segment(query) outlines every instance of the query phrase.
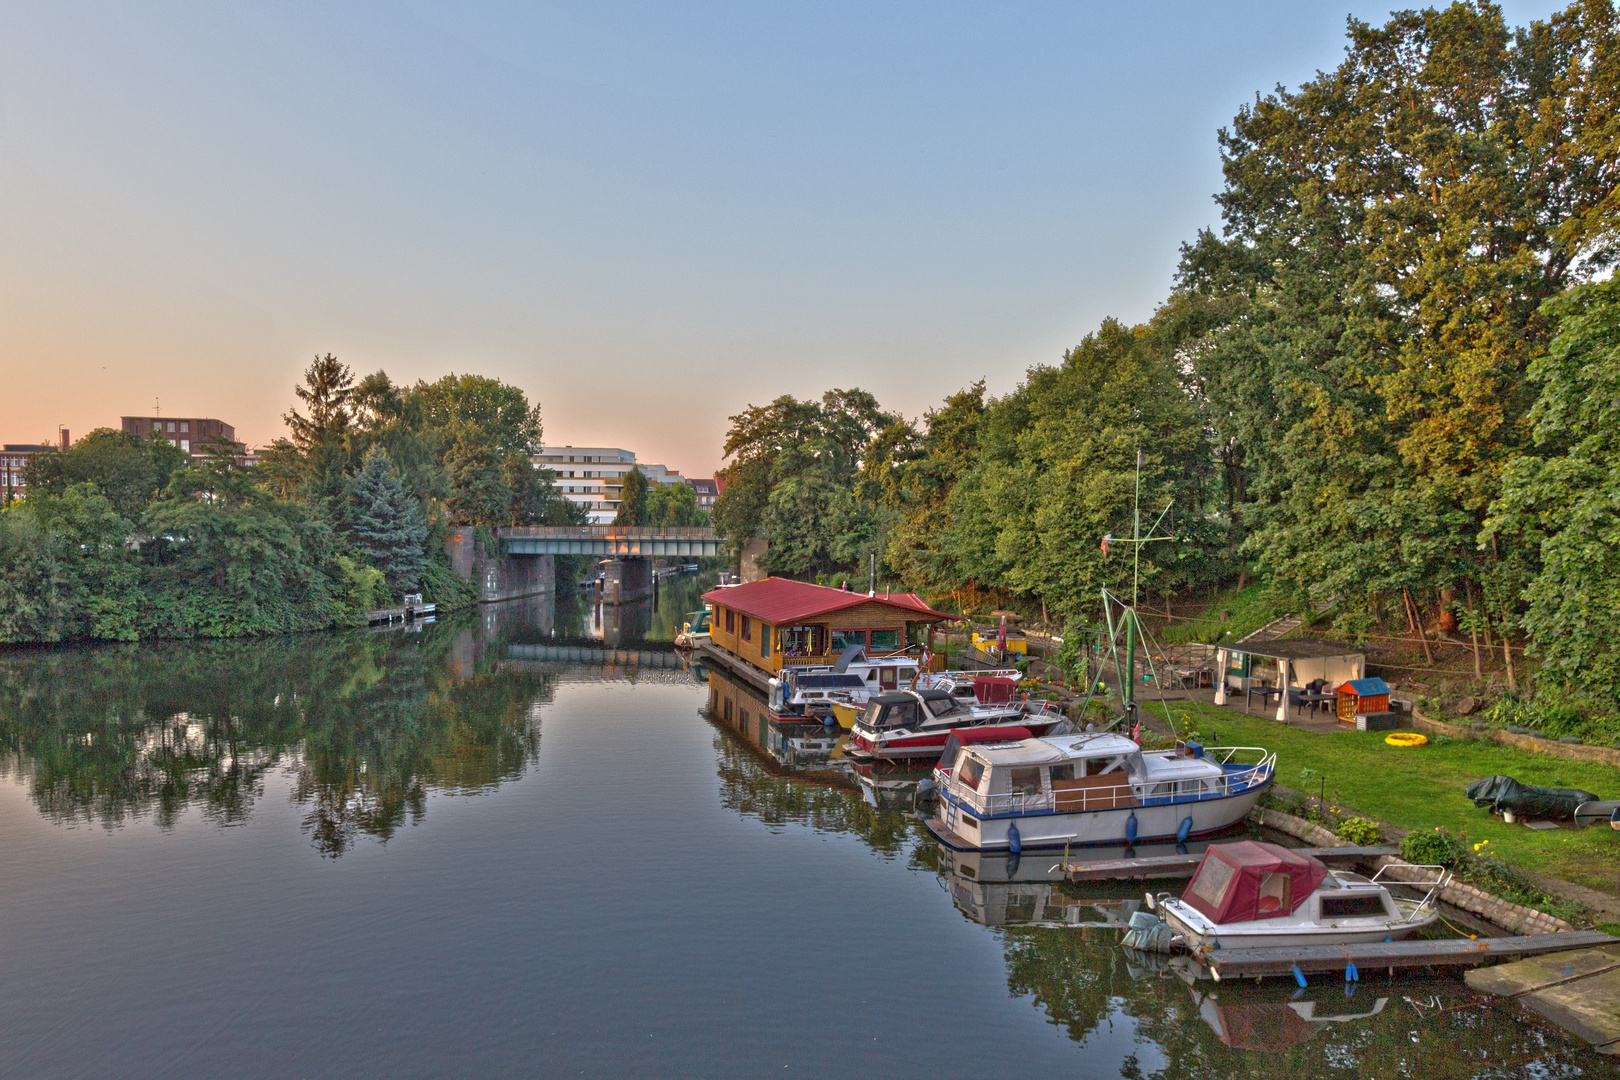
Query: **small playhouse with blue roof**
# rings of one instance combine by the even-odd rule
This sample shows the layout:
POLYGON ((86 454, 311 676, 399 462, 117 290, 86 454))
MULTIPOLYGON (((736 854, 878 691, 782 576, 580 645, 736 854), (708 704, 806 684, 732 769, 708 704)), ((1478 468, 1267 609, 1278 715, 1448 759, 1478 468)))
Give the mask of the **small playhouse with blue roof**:
POLYGON ((1337 690, 1337 717, 1342 722, 1355 724, 1360 717, 1390 713, 1390 687, 1378 676, 1345 681, 1337 690))

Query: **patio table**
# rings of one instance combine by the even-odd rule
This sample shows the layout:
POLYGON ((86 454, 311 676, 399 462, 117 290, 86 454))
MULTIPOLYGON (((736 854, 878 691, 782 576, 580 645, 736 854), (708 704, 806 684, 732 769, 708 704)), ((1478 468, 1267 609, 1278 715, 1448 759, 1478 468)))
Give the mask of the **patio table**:
POLYGON ((1270 686, 1250 686, 1246 692, 1246 712, 1251 706, 1253 697, 1259 695, 1262 699, 1262 704, 1265 705, 1269 703, 1270 698, 1278 695, 1282 692, 1279 688, 1270 686))
POLYGON ((1291 703, 1297 706, 1311 706, 1314 712, 1315 706, 1336 701, 1336 695, 1331 693, 1301 693, 1291 696, 1291 703))

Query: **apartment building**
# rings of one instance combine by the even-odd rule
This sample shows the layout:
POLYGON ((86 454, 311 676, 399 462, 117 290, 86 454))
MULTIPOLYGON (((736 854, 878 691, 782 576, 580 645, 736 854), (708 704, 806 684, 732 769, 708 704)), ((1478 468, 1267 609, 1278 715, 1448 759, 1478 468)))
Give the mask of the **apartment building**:
POLYGON ((143 437, 163 437, 192 456, 201 456, 205 446, 212 442, 222 440, 236 444, 239 453, 246 454, 246 448, 235 440, 234 427, 216 419, 207 418, 141 417, 123 416, 121 420, 121 429, 143 437))
POLYGON ((552 469, 558 491, 570 501, 580 505, 588 512, 590 524, 610 524, 618 512, 624 478, 633 468, 639 468, 651 486, 681 484, 686 482, 679 472, 658 464, 638 462, 633 452, 620 448, 557 446, 543 446, 531 459, 535 466, 552 469))
POLYGON ((709 478, 687 478, 685 482, 693 491, 698 507, 706 512, 712 510, 719 493, 719 488, 715 479, 709 478))

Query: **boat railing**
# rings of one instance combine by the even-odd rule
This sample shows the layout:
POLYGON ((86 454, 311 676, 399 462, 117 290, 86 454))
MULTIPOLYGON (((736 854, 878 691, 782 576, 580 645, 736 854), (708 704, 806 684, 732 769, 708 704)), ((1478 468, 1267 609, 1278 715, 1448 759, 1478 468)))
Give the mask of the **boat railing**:
POLYGON ((1437 898, 1451 879, 1451 871, 1443 866, 1424 864, 1388 863, 1383 866, 1368 880, 1373 883, 1382 885, 1399 884, 1421 887, 1425 885, 1430 886, 1428 891, 1412 910, 1405 921, 1415 921, 1437 898), (1414 870, 1434 872, 1432 877, 1418 878, 1400 876, 1414 870), (1395 871, 1387 878, 1383 877, 1389 871, 1395 871))
POLYGON ((1151 785, 1122 772, 1086 779, 1095 780, 1111 776, 1118 778, 1115 783, 1094 785, 1086 782, 1058 781, 1070 786, 1048 790, 1002 793, 986 795, 952 786, 950 793, 967 808, 989 816, 1047 811, 1076 812, 1193 802, 1224 798, 1250 791, 1266 783, 1275 772, 1276 754, 1257 747, 1217 748, 1223 753, 1214 760, 1223 767, 1223 773, 1210 788, 1203 787, 1203 780, 1165 780, 1151 785), (1161 784, 1184 784, 1192 782, 1200 783, 1199 791, 1175 790, 1160 796, 1151 792, 1161 784), (1240 751, 1259 754, 1260 760, 1254 764, 1233 769, 1230 760, 1240 751))

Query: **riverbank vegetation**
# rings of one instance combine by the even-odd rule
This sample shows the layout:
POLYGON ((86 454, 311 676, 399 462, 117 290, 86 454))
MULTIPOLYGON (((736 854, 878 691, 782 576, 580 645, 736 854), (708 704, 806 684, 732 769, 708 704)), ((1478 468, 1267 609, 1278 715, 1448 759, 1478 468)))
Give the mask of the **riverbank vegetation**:
POLYGON ((818 404, 785 397, 733 417, 716 523, 734 546, 761 535, 771 571, 801 576, 878 566, 879 579, 976 611, 1012 607, 1057 626, 1097 619, 1102 588, 1164 599, 1258 579, 1286 611, 1329 610, 1334 631, 1361 639, 1406 639, 1430 668, 1440 642, 1471 651, 1476 672, 1498 657, 1509 688, 1524 689, 1527 648, 1547 683, 1566 685, 1612 717, 1620 708, 1620 479, 1613 465, 1620 404, 1620 283, 1607 276, 1617 254, 1615 173, 1620 157, 1620 24, 1609 4, 1582 1, 1522 29, 1506 26, 1499 8, 1471 3, 1394 14, 1383 26, 1350 20, 1344 63, 1298 88, 1255 98, 1218 135, 1225 173, 1221 231, 1204 231, 1185 244, 1172 291, 1144 325, 1107 321, 1052 366, 1036 366, 1004 397, 970 385, 915 422, 893 416, 862 390, 831 391, 818 404), (1135 508, 1168 539, 1130 548, 1135 508))
POLYGON ((35 453, 26 471, 28 499, 10 502, 0 514, 0 642, 38 642, 232 636, 309 630, 363 623, 366 612, 415 589, 448 608, 472 602, 475 590, 452 571, 443 552, 444 529, 455 525, 570 524, 582 514, 554 491, 549 473, 532 467, 527 452, 540 438, 540 414, 519 389, 479 376, 453 376, 401 389, 379 371, 356 382, 348 368, 329 355, 313 361, 286 418, 293 437, 274 442, 258 465, 246 466, 237 446, 219 443, 194 456, 163 439, 98 428, 65 450, 35 453))

